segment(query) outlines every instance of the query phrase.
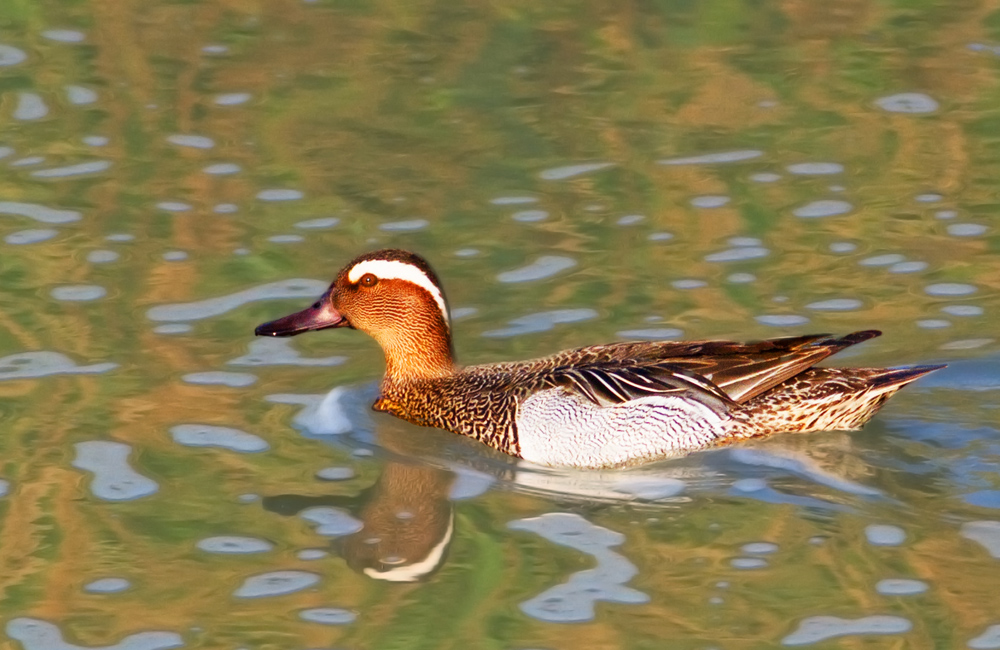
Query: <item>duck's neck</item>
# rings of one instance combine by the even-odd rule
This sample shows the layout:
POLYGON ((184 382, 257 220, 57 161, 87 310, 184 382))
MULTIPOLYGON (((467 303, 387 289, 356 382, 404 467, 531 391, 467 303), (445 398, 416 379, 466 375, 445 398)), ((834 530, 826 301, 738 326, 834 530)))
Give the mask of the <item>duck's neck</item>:
POLYGON ((399 385, 417 380, 436 379, 452 375, 456 370, 451 347, 450 333, 445 330, 432 331, 415 329, 399 332, 394 332, 392 336, 379 341, 384 351, 386 360, 386 370, 385 381, 390 384, 399 385))

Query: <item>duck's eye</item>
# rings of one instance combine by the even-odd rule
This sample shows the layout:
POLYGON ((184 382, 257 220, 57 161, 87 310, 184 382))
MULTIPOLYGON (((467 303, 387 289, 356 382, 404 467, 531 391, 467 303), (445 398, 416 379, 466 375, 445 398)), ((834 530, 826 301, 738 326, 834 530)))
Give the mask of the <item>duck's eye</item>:
POLYGON ((378 278, 373 274, 369 273, 362 276, 359 281, 359 285, 366 287, 371 287, 378 283, 378 278))

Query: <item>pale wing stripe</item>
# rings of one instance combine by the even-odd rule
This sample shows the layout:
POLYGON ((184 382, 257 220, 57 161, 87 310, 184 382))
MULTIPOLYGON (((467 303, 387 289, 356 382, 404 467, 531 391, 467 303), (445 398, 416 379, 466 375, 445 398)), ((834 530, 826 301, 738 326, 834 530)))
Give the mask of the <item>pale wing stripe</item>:
POLYGON ((447 306, 442 291, 430 277, 419 268, 411 264, 396 260, 381 260, 375 259, 360 262, 352 267, 348 274, 348 280, 352 283, 357 283, 364 274, 370 273, 380 279, 397 279, 406 281, 425 289, 437 303, 445 323, 451 326, 447 306))

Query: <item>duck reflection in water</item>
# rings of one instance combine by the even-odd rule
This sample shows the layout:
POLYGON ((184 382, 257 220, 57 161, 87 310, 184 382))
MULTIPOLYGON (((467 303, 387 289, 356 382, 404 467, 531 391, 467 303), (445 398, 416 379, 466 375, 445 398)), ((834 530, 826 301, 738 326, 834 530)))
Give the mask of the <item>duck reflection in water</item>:
POLYGON ((296 515, 313 507, 332 507, 344 509, 361 520, 363 527, 358 532, 339 538, 334 544, 352 569, 375 579, 397 582, 415 582, 429 577, 444 563, 454 532, 454 510, 448 494, 456 476, 449 471, 432 467, 411 465, 388 461, 375 484, 356 496, 310 496, 289 494, 267 497, 262 502, 266 510, 288 516, 296 515))

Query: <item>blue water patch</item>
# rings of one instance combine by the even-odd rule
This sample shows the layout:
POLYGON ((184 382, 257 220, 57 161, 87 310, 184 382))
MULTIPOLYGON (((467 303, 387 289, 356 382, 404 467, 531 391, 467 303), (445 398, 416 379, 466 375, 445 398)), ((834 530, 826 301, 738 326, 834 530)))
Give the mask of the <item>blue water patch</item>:
POLYGON ((74 444, 77 454, 72 464, 76 468, 91 472, 94 476, 90 486, 91 492, 100 499, 111 501, 133 500, 154 494, 158 489, 158 484, 153 480, 141 475, 129 466, 128 457, 131 452, 131 446, 113 441, 87 441, 74 444))
POLYGON ((268 552, 274 548, 273 544, 265 540, 251 537, 239 536, 214 536, 197 541, 196 547, 204 552, 222 554, 252 554, 268 552))
MULTIPOLYGON (((7 624, 6 632, 9 637, 21 643, 24 650, 89 650, 89 647, 76 645, 65 641, 59 627, 44 620, 23 617, 11 619, 7 624)), ((148 631, 129 635, 116 644, 101 646, 99 650, 166 650, 183 646, 184 642, 180 635, 172 632, 158 631, 148 631)))
POLYGON ((106 594, 119 593, 125 591, 131 587, 131 582, 123 578, 109 577, 96 580, 84 585, 83 590, 88 593, 101 594, 106 594))
POLYGON ((328 625, 344 625, 352 623, 356 620, 357 615, 349 610, 337 608, 326 607, 322 608, 314 608, 301 611, 299 614, 301 620, 328 625))
POLYGON ((899 616, 875 615, 856 619, 847 619, 831 616, 815 616, 804 619, 795 631, 781 640, 782 645, 789 646, 809 645, 833 638, 845 636, 901 634, 912 630, 912 623, 908 620, 899 616))
POLYGON ((170 432, 175 442, 186 446, 197 447, 218 447, 244 453, 261 452, 269 449, 268 443, 260 437, 235 428, 226 427, 203 424, 184 424, 171 427, 170 432))
POLYGON ((620 533, 595 525, 577 514, 565 513, 549 513, 536 517, 508 522, 508 529, 533 532, 554 543, 577 550, 592 556, 597 563, 596 567, 572 574, 567 582, 551 588, 520 605, 521 610, 527 615, 542 621, 562 623, 590 621, 595 617, 594 607, 597 601, 639 604, 649 602, 648 595, 623 585, 637 574, 637 568, 624 557, 610 549, 623 543, 626 537, 620 533))
POLYGON ((319 535, 330 537, 338 537, 353 534, 363 529, 364 524, 346 511, 341 509, 329 506, 319 506, 305 509, 298 515, 303 519, 316 525, 315 532, 319 535))
POLYGON ((242 584, 233 594, 236 598, 260 598, 284 595, 297 592, 320 583, 320 575, 310 572, 291 570, 264 573, 246 578, 242 584))

